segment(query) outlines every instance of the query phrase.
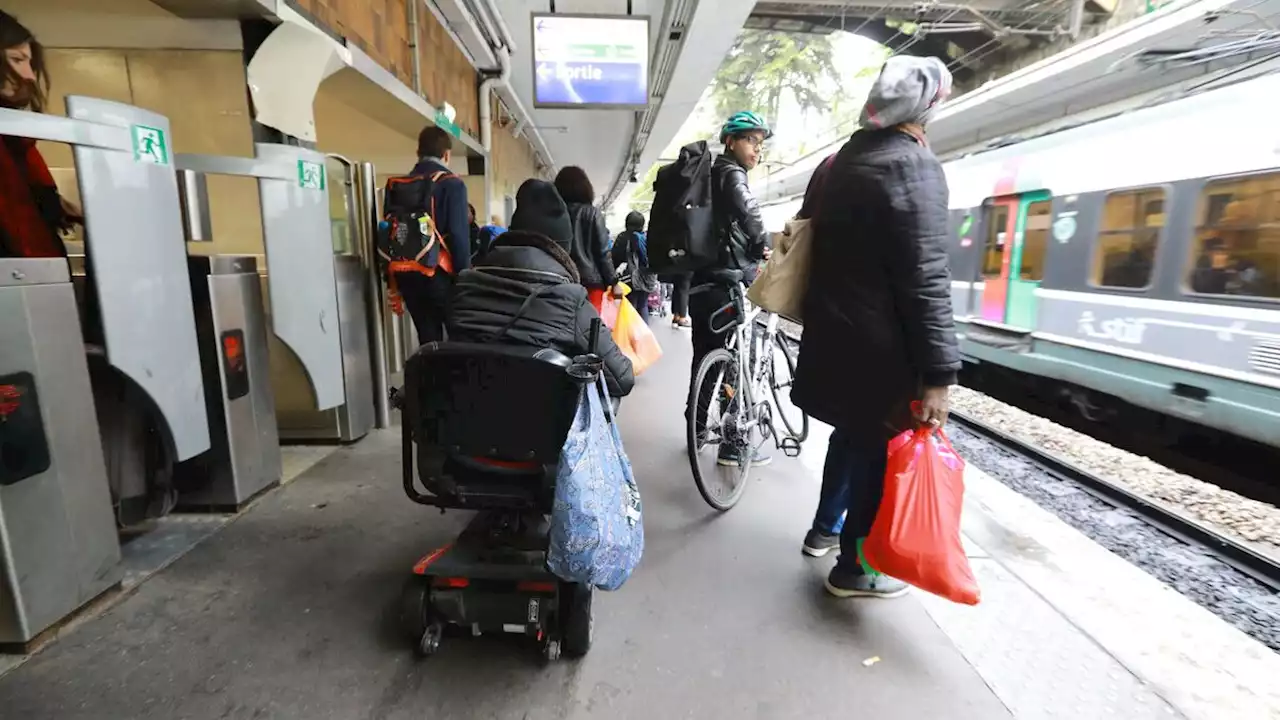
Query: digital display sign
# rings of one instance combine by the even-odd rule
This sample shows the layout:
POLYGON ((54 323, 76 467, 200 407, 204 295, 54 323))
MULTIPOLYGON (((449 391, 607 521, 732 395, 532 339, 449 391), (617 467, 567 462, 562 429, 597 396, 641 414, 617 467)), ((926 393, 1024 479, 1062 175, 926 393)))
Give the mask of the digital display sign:
POLYGON ((613 16, 534 13, 532 17, 534 89, 534 107, 546 108, 644 109, 648 104, 650 52, 649 18, 642 16, 613 16))

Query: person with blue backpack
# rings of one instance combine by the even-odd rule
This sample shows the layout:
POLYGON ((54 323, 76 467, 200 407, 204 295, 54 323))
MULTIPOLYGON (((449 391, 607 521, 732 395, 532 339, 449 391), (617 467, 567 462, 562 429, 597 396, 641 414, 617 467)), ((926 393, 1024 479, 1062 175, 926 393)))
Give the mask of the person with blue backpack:
POLYGON ((648 258, 646 236, 643 230, 646 218, 637 211, 630 211, 625 220, 625 231, 619 234, 614 243, 615 247, 619 252, 615 254, 623 258, 629 277, 630 292, 626 297, 647 324, 649 317, 649 296, 660 288, 656 274, 651 271, 648 258))

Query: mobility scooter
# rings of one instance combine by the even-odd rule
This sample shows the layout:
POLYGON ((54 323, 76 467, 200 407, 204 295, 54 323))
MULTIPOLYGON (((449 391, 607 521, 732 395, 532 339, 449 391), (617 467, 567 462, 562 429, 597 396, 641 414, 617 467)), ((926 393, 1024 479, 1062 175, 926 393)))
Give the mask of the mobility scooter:
POLYGON ((547 518, 552 509, 560 453, 575 416, 582 392, 593 384, 603 365, 597 355, 571 359, 556 350, 448 342, 423 345, 406 363, 404 388, 392 398, 402 415, 403 486, 407 495, 415 502, 440 508, 478 511, 456 541, 428 553, 416 563, 403 591, 401 623, 423 657, 436 653, 447 625, 474 633, 511 633, 536 639, 546 660, 585 655, 592 640, 592 587, 561 581, 546 566, 549 530, 547 518))

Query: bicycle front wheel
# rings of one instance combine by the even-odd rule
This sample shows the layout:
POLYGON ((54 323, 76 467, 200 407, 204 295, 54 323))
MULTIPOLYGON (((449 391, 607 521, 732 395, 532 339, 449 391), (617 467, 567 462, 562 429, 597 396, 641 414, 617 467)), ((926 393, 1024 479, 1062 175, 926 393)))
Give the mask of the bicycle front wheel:
POLYGON ((731 509, 740 499, 746 488, 753 450, 739 431, 738 407, 733 401, 739 379, 738 358, 726 349, 716 349, 702 359, 691 385, 687 408, 687 449, 692 472, 698 491, 710 506, 722 512, 731 509), (726 462, 726 456, 737 458, 737 463, 726 462))

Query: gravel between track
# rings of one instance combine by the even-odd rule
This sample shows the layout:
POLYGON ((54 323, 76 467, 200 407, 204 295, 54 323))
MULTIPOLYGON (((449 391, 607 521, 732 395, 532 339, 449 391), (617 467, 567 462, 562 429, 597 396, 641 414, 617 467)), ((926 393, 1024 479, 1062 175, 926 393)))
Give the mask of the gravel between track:
MULTIPOLYGON (((1115 447, 967 388, 955 387, 951 395, 952 407, 980 421, 1054 454, 1084 470, 1124 487, 1143 497, 1172 508, 1224 535, 1247 542, 1261 553, 1280 559, 1280 508, 1247 498, 1204 481, 1176 472, 1149 459, 1115 447)), ((781 328, 791 337, 800 337, 802 327, 782 319, 781 328)))
MULTIPOLYGON (((1090 493, 1074 482, 1050 476, 1030 460, 952 422, 946 430, 958 453, 975 466, 1052 513, 1102 546, 1168 585, 1238 629, 1275 651, 1280 653, 1280 594, 1225 564, 1202 547, 1186 544, 1150 525, 1135 512, 1118 508, 1090 493)), ((1112 588, 1116 592, 1123 592, 1123 588, 1112 588)))
POLYGON ((1124 487, 1141 496, 1180 510, 1186 515, 1225 535, 1251 543, 1257 550, 1280 559, 1280 508, 1250 499, 1200 480, 1176 472, 1145 458, 1114 447, 969 389, 954 387, 951 399, 953 407, 989 425, 1054 454, 1082 469, 1124 487))

